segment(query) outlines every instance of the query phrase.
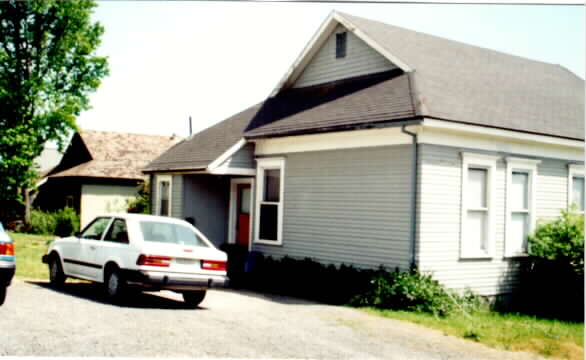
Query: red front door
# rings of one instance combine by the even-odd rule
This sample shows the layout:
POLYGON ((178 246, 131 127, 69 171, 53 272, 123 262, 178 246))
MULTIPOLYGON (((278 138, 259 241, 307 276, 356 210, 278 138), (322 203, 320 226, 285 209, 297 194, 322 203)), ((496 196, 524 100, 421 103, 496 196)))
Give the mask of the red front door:
POLYGON ((237 184, 237 200, 236 243, 243 246, 248 250, 250 238, 250 211, 251 189, 251 184, 237 184))

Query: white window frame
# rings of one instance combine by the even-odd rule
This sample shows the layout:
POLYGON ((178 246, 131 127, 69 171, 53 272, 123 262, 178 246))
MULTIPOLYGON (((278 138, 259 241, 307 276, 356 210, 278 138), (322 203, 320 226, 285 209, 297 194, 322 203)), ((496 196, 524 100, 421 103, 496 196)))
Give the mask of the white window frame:
MULTIPOLYGON (((567 201, 567 205, 568 209, 572 206, 573 193, 573 177, 578 176, 585 177, 585 169, 584 165, 572 164, 568 164, 568 184, 567 201)), ((578 209, 577 213, 584 214, 584 211, 579 211, 578 209)))
POLYGON ((460 246, 460 259, 488 259, 494 257, 495 239, 494 223, 495 211, 495 186, 496 164, 499 157, 490 155, 461 152, 462 160, 461 197, 460 246), (486 196, 487 220, 485 237, 487 242, 487 251, 483 251, 479 249, 470 249, 465 242, 465 233, 468 210, 466 199, 466 195, 468 192, 468 171, 470 168, 487 169, 486 188, 486 196))
POLYGON ((160 183, 165 181, 169 182, 169 201, 168 205, 169 209, 167 216, 172 217, 172 188, 173 186, 172 175, 156 175, 155 191, 156 195, 156 200, 155 204, 156 210, 156 215, 161 216, 161 206, 160 202, 161 198, 160 183))
POLYGON ((536 223, 536 194, 538 173, 537 168, 541 160, 511 157, 506 157, 505 160, 507 165, 506 170, 506 185, 505 192, 506 196, 505 207, 505 257, 528 256, 528 248, 520 252, 511 248, 513 242, 511 232, 511 219, 514 212, 520 211, 512 208, 511 201, 512 178, 513 172, 522 172, 528 174, 528 199, 527 211, 529 220, 528 229, 528 235, 534 231, 536 223))
POLYGON ((285 158, 276 158, 264 158, 256 159, 257 163, 256 189, 255 194, 256 198, 255 215, 254 237, 253 242, 259 244, 279 246, 282 245, 283 213, 285 179, 285 158), (260 210, 261 204, 271 204, 278 205, 278 214, 277 239, 276 241, 272 240, 260 239, 260 210), (278 168, 280 171, 280 179, 279 202, 268 202, 262 201, 264 194, 264 180, 265 170, 273 170, 278 168))

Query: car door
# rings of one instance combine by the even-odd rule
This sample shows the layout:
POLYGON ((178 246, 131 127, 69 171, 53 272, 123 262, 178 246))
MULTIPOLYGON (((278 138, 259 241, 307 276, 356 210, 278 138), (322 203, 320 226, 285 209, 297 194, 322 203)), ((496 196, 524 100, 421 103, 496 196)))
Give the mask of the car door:
MULTIPOLYGON (((121 218, 114 218, 99 247, 96 248, 93 254, 94 257, 92 262, 102 266, 102 270, 107 261, 112 260, 116 262, 119 267, 123 267, 127 265, 122 261, 127 258, 130 251, 129 239, 127 225, 125 220, 121 218)), ((96 281, 103 281, 103 271, 100 271, 97 275, 96 281)))
POLYGON ((95 254, 102 245, 102 240, 110 225, 112 218, 110 217, 97 217, 86 229, 81 235, 80 244, 80 251, 78 256, 79 272, 81 277, 92 280, 98 280, 102 270, 102 265, 95 262, 95 254))

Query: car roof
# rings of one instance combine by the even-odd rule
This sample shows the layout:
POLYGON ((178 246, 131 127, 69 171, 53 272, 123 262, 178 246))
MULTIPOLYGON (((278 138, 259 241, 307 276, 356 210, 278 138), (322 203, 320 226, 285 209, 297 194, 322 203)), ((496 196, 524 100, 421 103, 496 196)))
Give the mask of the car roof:
POLYGON ((176 218, 171 217, 143 214, 118 213, 108 213, 96 216, 97 217, 115 217, 135 221, 155 221, 168 223, 181 224, 185 224, 186 221, 176 218))

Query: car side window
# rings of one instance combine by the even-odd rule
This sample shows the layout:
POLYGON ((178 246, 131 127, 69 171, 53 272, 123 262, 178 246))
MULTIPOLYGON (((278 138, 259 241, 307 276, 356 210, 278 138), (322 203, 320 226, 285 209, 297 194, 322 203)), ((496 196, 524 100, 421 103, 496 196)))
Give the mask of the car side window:
POLYGON ((107 228, 111 218, 104 217, 100 217, 95 219, 81 234, 81 238, 88 239, 100 240, 104 232, 107 228))
POLYGON ((115 219, 111 225, 109 230, 104 238, 104 241, 107 241, 121 243, 125 243, 125 244, 129 243, 128 234, 125 220, 121 219, 115 219))

